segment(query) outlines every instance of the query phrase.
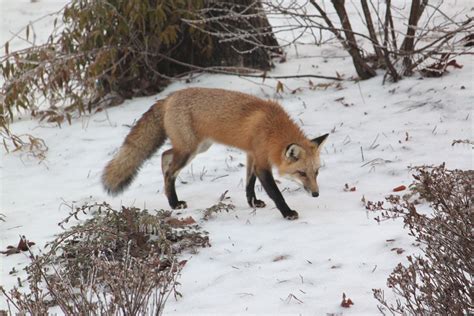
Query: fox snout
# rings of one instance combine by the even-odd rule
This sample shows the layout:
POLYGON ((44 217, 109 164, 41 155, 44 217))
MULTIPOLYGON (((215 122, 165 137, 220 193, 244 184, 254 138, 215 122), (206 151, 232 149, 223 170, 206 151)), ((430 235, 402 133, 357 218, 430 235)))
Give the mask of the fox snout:
POLYGON ((312 197, 317 197, 319 196, 319 192, 318 191, 314 191, 312 190, 308 187, 304 186, 304 188, 307 192, 307 193, 311 194, 312 197))

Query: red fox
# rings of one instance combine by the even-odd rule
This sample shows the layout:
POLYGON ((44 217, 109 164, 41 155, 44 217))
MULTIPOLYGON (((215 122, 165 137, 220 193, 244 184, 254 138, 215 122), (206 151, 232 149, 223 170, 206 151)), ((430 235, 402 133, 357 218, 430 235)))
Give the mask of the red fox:
POLYGON ((157 101, 138 121, 127 136, 118 152, 104 169, 102 180, 105 190, 110 194, 119 194, 131 183, 144 161, 150 158, 163 144, 168 137, 173 147, 162 153, 162 169, 165 185, 165 192, 172 209, 187 208, 186 202, 178 199, 175 188, 175 181, 179 171, 199 153, 206 151, 215 142, 235 147, 247 152, 247 166, 246 197, 250 206, 259 208, 265 207, 265 203, 257 198, 254 190, 256 178, 258 178, 269 197, 274 201, 284 218, 297 219, 299 214, 288 206, 276 184, 272 174, 272 167, 276 167, 280 175, 288 175, 297 180, 314 198, 319 195, 317 180, 320 163, 320 151, 329 134, 325 134, 310 141, 279 104, 242 93, 220 89, 198 88, 189 88, 172 93, 165 99, 157 101))

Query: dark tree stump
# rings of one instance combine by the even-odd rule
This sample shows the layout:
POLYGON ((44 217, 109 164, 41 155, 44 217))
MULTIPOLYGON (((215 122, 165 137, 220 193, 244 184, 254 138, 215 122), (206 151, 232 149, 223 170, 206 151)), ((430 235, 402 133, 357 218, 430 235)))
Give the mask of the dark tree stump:
MULTIPOLYGON (((268 70, 273 67, 272 56, 281 55, 282 51, 273 33, 272 28, 265 15, 261 3, 253 0, 221 1, 213 1, 207 0, 204 6, 206 9, 201 18, 207 22, 205 26, 199 25, 206 30, 204 34, 211 35, 209 41, 203 46, 196 42, 189 33, 189 29, 183 32, 183 38, 179 46, 173 53, 172 57, 181 61, 201 67, 213 67, 217 66, 228 67, 243 67, 264 70, 268 70)), ((175 68, 180 72, 190 69, 177 65, 170 65, 170 67, 175 68)), ((190 28, 187 24, 183 29, 190 28)))

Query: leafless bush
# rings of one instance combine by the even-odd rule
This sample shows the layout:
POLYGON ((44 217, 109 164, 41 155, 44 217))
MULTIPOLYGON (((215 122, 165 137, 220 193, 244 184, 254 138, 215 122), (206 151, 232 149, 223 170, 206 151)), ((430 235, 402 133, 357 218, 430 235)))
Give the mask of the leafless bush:
MULTIPOLYGON (((451 16, 442 11, 443 1, 433 4, 425 0, 412 1, 408 16, 403 7, 398 7, 389 2, 360 0, 360 8, 354 4, 352 9, 356 10, 367 30, 353 29, 348 21, 358 19, 354 16, 349 17, 345 9, 345 1, 332 1, 339 18, 339 23, 333 21, 328 17, 327 10, 318 5, 317 1, 310 1, 320 14, 327 26, 322 28, 320 23, 315 26, 331 31, 347 50, 353 59, 359 78, 368 79, 376 74, 366 69, 369 64, 372 69, 385 68, 389 76, 395 81, 399 80, 403 76, 409 76, 416 70, 425 69, 426 65, 440 63, 445 67, 458 55, 463 54, 471 49, 465 45, 464 37, 470 33, 474 27, 472 18, 461 13, 451 16), (365 47, 366 42, 373 47, 373 52, 368 51, 365 47), (400 31, 401 26, 396 25, 406 26, 406 31, 400 31), (346 34, 344 39, 340 33, 346 34)), ((429 72, 421 73, 430 76, 429 72)), ((441 72, 445 72, 445 68, 441 72)))
POLYGON ((433 210, 433 214, 424 214, 418 210, 412 197, 404 199, 397 196, 391 196, 386 199, 391 204, 387 208, 382 201, 375 203, 368 201, 366 207, 370 210, 381 212, 381 220, 401 217, 412 236, 420 243, 423 255, 415 256, 408 256, 408 266, 398 265, 387 280, 388 287, 392 288, 398 298, 395 305, 387 301, 382 290, 374 289, 374 296, 380 303, 379 309, 382 313, 424 315, 471 315, 474 311, 473 300, 474 296, 472 278, 474 271, 474 248, 472 200, 472 185, 474 181, 474 171, 448 170, 442 165, 437 167, 418 167, 414 176, 415 182, 411 189, 428 202, 433 210))
MULTIPOLYGON (((437 68, 437 73, 443 73, 448 65, 457 55, 465 53, 471 49, 465 39, 472 31, 474 27, 472 19, 466 11, 451 16, 442 11, 443 1, 433 4, 426 0, 413 0, 407 13, 406 8, 393 5, 391 1, 373 1, 361 0, 360 5, 352 1, 349 6, 345 0, 326 1, 333 6, 326 6, 326 2, 311 0, 306 1, 286 0, 276 1, 255 1, 251 6, 240 7, 238 13, 234 10, 228 10, 225 17, 211 20, 220 27, 216 30, 199 27, 210 20, 204 16, 194 20, 186 19, 186 22, 204 32, 220 37, 222 41, 231 42, 242 38, 255 48, 263 46, 256 38, 272 33, 276 35, 282 47, 301 44, 303 38, 312 38, 314 44, 320 45, 328 41, 322 34, 329 32, 343 47, 350 55, 359 78, 366 79, 376 76, 376 68, 386 69, 386 74, 396 81, 405 76, 409 76, 416 70, 424 69, 433 64, 441 63, 441 70, 437 68), (244 30, 230 21, 234 21, 238 18, 250 19, 260 15, 269 15, 276 23, 272 26, 265 25, 261 27, 244 30), (364 30, 352 26, 360 19, 365 26, 364 30), (357 12, 357 15, 348 15, 349 10, 357 12), (282 33, 287 33, 284 37, 278 36, 282 33), (292 38, 287 37, 292 33, 292 38)), ((421 74, 428 76, 437 75, 430 69, 421 74)))
POLYGON ((20 312, 35 315, 47 314, 51 306, 58 306, 65 315, 161 315, 169 295, 180 296, 176 288, 180 272, 186 261, 179 261, 177 255, 183 251, 196 251, 197 247, 209 246, 208 236, 190 218, 182 220, 170 217, 170 212, 160 211, 153 215, 144 210, 123 207, 121 211, 114 210, 106 203, 80 206, 73 209, 69 217, 59 224, 63 226, 73 217, 77 218, 83 212, 93 212, 93 216, 82 224, 68 228, 47 245, 49 251, 37 257, 32 254, 32 261, 27 269, 30 291, 26 293, 17 288, 7 291, 0 287, 9 304, 20 312))

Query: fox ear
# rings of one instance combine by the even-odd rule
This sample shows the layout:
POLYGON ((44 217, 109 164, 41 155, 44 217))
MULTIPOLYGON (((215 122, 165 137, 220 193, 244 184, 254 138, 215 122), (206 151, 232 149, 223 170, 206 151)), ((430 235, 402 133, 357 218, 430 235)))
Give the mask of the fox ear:
POLYGON ((293 162, 299 160, 300 157, 303 150, 302 147, 296 144, 291 144, 289 145, 288 145, 285 152, 285 156, 287 160, 293 162))
POLYGON ((321 136, 317 137, 313 139, 312 138, 312 142, 316 144, 318 147, 318 148, 322 146, 325 142, 326 141, 328 136, 329 136, 328 132, 327 134, 325 134, 321 136))

